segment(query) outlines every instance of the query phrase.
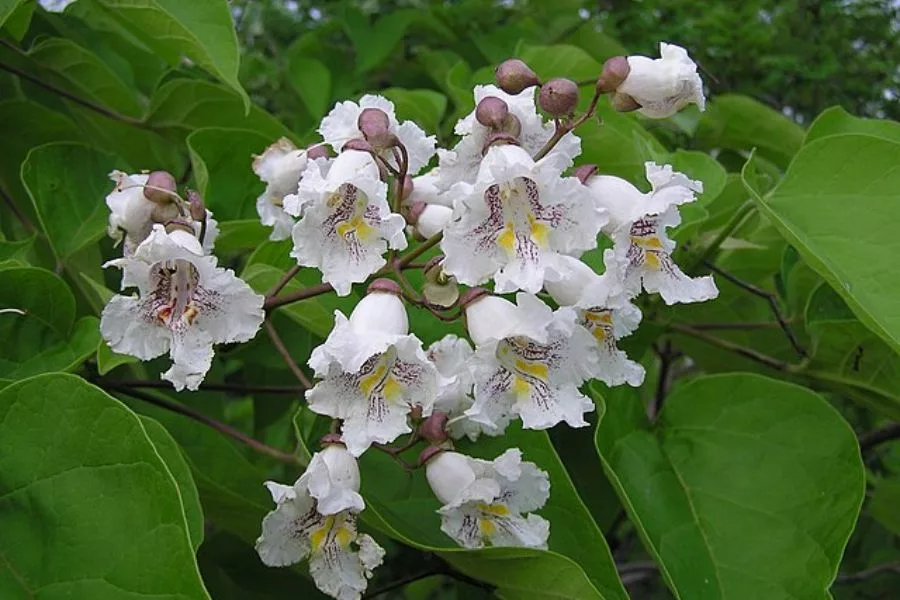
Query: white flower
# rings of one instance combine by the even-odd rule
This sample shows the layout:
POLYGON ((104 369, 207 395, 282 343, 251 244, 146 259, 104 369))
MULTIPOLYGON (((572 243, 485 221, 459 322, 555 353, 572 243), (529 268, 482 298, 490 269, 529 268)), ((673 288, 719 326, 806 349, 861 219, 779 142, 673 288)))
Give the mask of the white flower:
MULTIPOLYGON (((108 177, 117 184, 114 189, 105 199, 110 212, 107 234, 118 243, 124 236, 123 254, 127 257, 133 255, 138 245, 146 239, 156 223, 164 224, 168 221, 186 217, 187 209, 179 210, 178 199, 165 203, 158 203, 145 198, 144 187, 149 178, 148 174, 128 174, 114 169, 108 177)), ((217 222, 213 217, 213 213, 207 210, 207 229, 203 244, 203 252, 211 252, 219 232, 217 222)), ((192 226, 198 235, 201 229, 201 224, 193 222, 192 226)))
POLYGON ((359 456, 373 443, 390 443, 402 434, 412 432, 406 417, 415 405, 420 407, 424 417, 431 414, 438 387, 442 382, 434 364, 429 361, 418 338, 408 332, 408 324, 402 302, 395 294, 374 291, 361 300, 348 319, 335 310, 335 326, 325 343, 314 350, 308 363, 321 381, 305 394, 311 411, 343 420, 342 438, 353 455, 359 456))
POLYGON ((77 0, 39 0, 38 4, 44 9, 49 12, 63 12, 66 7, 77 0))
POLYGON ((352 284, 363 281, 387 263, 382 255, 390 248, 401 250, 406 248, 405 222, 402 216, 392 213, 387 202, 387 185, 379 179, 378 168, 368 153, 357 151, 345 151, 333 161, 325 177, 318 162, 311 162, 299 185, 297 195, 285 197, 284 209, 289 214, 302 217, 293 228, 294 249, 291 254, 302 265, 321 269, 323 281, 331 284, 339 296, 350 294, 352 284))
POLYGON ((453 212, 451 208, 437 204, 426 204, 417 218, 414 226, 415 232, 425 239, 429 238, 444 230, 447 224, 452 217, 453 212))
POLYGON ((424 174, 413 178, 413 191, 405 200, 406 203, 411 204, 415 202, 423 202, 426 204, 435 204, 452 208, 453 204, 452 199, 449 195, 442 193, 442 191, 438 186, 440 178, 440 168, 436 167, 424 174))
POLYGON ((584 414, 594 409, 594 404, 577 389, 583 382, 597 375, 599 371, 593 338, 585 329, 577 325, 575 310, 566 307, 553 311, 534 296, 519 292, 516 305, 499 297, 482 298, 466 306, 466 318, 470 336, 476 344, 474 404, 465 414, 475 421, 502 431, 515 416, 521 417, 524 428, 547 429, 564 420, 572 427, 587 426, 584 414))
POLYGON ((452 438, 457 439, 467 437, 474 442, 480 434, 497 435, 501 430, 472 420, 464 414, 473 404, 474 375, 472 362, 474 353, 467 341, 452 334, 448 334, 441 339, 435 342, 428 348, 427 356, 435 365, 444 382, 440 387, 433 408, 447 414, 450 419, 447 430, 452 438))
POLYGON ((382 563, 385 552, 371 537, 357 532, 357 513, 364 509, 364 503, 359 493, 359 474, 355 459, 339 445, 331 445, 315 455, 305 473, 291 487, 269 481, 265 483, 277 507, 267 514, 262 523, 262 533, 256 543, 256 549, 263 563, 275 567, 287 566, 309 558, 309 568, 316 586, 324 593, 341 600, 358 600, 366 588, 373 569, 382 563))
POLYGON ((625 383, 635 387, 641 385, 645 376, 645 370, 641 365, 629 359, 624 351, 618 350, 617 341, 629 335, 637 329, 642 316, 640 310, 631 302, 626 293, 618 263, 612 250, 605 250, 604 255, 606 270, 601 277, 579 260, 567 256, 568 270, 555 280, 546 282, 546 289, 559 305, 573 307, 577 315, 577 323, 591 333, 595 342, 593 348, 598 356, 599 371, 595 376, 611 387, 625 383))
POLYGON ((615 243, 614 249, 627 293, 632 296, 637 295, 642 287, 649 292, 659 292, 666 304, 698 302, 715 298, 718 294, 713 278, 708 276, 692 279, 683 273, 671 257, 676 243, 666 235, 666 228, 676 226, 681 222, 677 206, 696 200, 695 193, 702 192, 702 182, 691 180, 667 165, 661 167, 651 161, 645 164, 647 177, 652 187, 651 192, 644 194, 625 180, 609 176, 592 177, 587 186, 599 207, 609 213, 611 220, 607 230, 615 243))
POLYGON ((557 269, 561 254, 578 254, 596 246, 596 236, 607 219, 592 201, 585 188, 576 178, 560 176, 564 165, 552 154, 535 163, 521 147, 506 145, 491 148, 483 160, 475 185, 460 184, 448 193, 460 192, 455 201, 453 220, 445 227, 441 247, 446 257, 443 263, 444 270, 466 285, 478 285, 494 278, 496 292, 505 293, 521 289, 535 294, 541 289, 547 272, 557 269))
POLYGON ((167 234, 162 225, 155 225, 148 238, 137 247, 133 257, 111 261, 105 265, 123 269, 122 288, 137 287, 140 296, 115 295, 103 310, 100 327, 103 337, 114 351, 147 361, 168 352, 174 365, 161 376, 179 389, 196 390, 210 367, 213 354, 212 345, 218 343, 244 342, 254 337, 264 319, 263 304, 264 298, 256 293, 230 270, 219 268, 214 257, 204 256, 198 240, 188 232, 177 230, 167 234))
MULTIPOLYGON (((457 182, 474 183, 483 154, 483 149, 491 130, 477 121, 474 110, 457 123, 454 132, 463 137, 452 150, 438 150, 440 165, 438 188, 444 191, 457 182)), ((535 87, 528 88, 516 95, 510 95, 493 85, 477 85, 474 89, 475 103, 476 107, 485 97, 498 97, 506 103, 510 113, 517 118, 521 126, 521 132, 518 138, 521 146, 530 156, 534 156, 547 142, 553 136, 555 128, 552 123, 545 123, 542 117, 537 112, 534 99, 535 87)), ((551 153, 558 155, 563 169, 570 167, 573 161, 581 152, 580 139, 571 132, 562 137, 551 153)))
MULTIPOLYGON (((358 119, 363 110, 367 108, 379 109, 388 115, 389 122, 389 131, 395 135, 406 148, 409 157, 408 174, 415 175, 428 163, 435 151, 436 138, 425 133, 418 125, 411 121, 399 123, 396 117, 393 103, 384 97, 375 95, 364 95, 358 103, 350 101, 338 102, 322 121, 318 131, 326 143, 330 145, 335 152, 340 153, 343 147, 349 140, 364 137, 358 126, 358 119)), ((384 158, 395 168, 400 168, 392 152, 384 152, 384 158)))
POLYGON ((443 451, 429 460, 426 467, 426 475, 431 488, 443 505, 438 511, 442 517, 441 529, 461 546, 467 548, 481 548, 486 546, 507 547, 525 547, 546 549, 550 523, 532 512, 542 507, 549 497, 550 483, 547 473, 537 468, 534 463, 522 461, 520 449, 509 449, 493 461, 478 460, 455 452, 443 451))
POLYGON ((641 105, 640 112, 648 117, 658 119, 670 117, 690 103, 696 103, 701 111, 705 109, 705 100, 702 81, 697 71, 697 67, 684 48, 672 44, 660 43, 660 59, 653 59, 642 56, 629 56, 627 59, 630 69, 628 76, 618 87, 617 92, 627 94, 641 105))
POLYGON ((309 162, 306 150, 299 150, 288 138, 282 138, 269 146, 261 155, 254 156, 253 171, 267 186, 265 191, 257 198, 256 207, 263 225, 274 227, 269 239, 278 241, 290 237, 294 222, 293 218, 284 211, 283 204, 285 196, 296 194, 299 181, 309 162))

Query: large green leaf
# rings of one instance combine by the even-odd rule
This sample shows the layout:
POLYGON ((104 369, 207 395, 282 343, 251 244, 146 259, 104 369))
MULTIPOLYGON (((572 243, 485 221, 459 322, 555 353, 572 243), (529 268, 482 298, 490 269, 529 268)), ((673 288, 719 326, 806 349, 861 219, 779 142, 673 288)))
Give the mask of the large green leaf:
POLYGON ((97 242, 105 233, 109 214, 103 198, 112 190, 112 184, 107 176, 116 164, 115 158, 80 144, 61 142, 36 147, 30 152, 23 163, 21 176, 51 247, 59 260, 64 261, 79 250, 97 242))
POLYGON ((133 598, 208 599, 195 561, 179 487, 136 415, 95 387, 72 375, 50 374, 15 383, 0 392, 0 531, 0 553, 4 558, 0 571, 0 594, 5 598, 90 598, 95 600, 133 598))
POLYGON ((226 83, 240 95, 245 107, 249 108, 249 100, 238 79, 240 53, 228 2, 223 0, 101 0, 102 4, 138 38, 171 65, 177 66, 187 57, 226 83))
POLYGON ((300 97, 313 119, 317 120, 324 116, 330 106, 331 96, 331 72, 321 61, 303 56, 290 56, 288 62, 287 77, 290 84, 300 97))
POLYGON ((274 141, 264 135, 248 130, 213 128, 195 130, 187 139, 196 181, 208 208, 214 212, 217 219, 226 221, 257 216, 255 205, 256 199, 266 187, 252 171, 253 155, 262 153, 267 146, 274 141))
POLYGON ((663 162, 669 154, 663 145, 631 115, 615 112, 604 99, 597 107, 598 119, 592 119, 577 130, 582 142, 582 152, 578 163, 592 163, 597 165, 600 173, 618 176, 628 180, 642 189, 649 190, 649 185, 645 176, 645 161, 663 162))
POLYGON ((389 11, 372 24, 356 5, 350 4, 345 10, 341 21, 353 45, 356 56, 355 65, 357 74, 363 74, 378 66, 391 55, 395 47, 402 42, 405 33, 416 17, 416 11, 410 9, 389 11))
POLYGON ((851 133, 870 135, 887 139, 900 143, 900 123, 888 120, 860 118, 851 115, 839 106, 834 106, 822 112, 810 126, 806 133, 804 145, 826 136, 851 133))
POLYGON ((896 310, 896 298, 900 293, 900 280, 895 275, 893 257, 900 253, 900 239, 893 230, 893 223, 900 219, 900 143, 865 135, 848 134, 825 137, 804 146, 792 164, 779 186, 764 198, 754 196, 760 209, 799 252, 805 261, 839 293, 860 320, 896 350, 900 350, 900 311, 896 310))
POLYGON ((0 28, 4 25, 6 21, 16 10, 24 0, 0 0, 0 28))
POLYGON ((477 444, 461 443, 459 451, 490 460, 510 447, 520 447, 525 459, 534 462, 549 473, 552 489, 551 498, 539 513, 551 522, 549 551, 501 548, 472 551, 461 550, 440 531, 440 518, 435 511, 440 507, 420 470, 409 476, 382 454, 369 452, 362 457, 363 494, 367 501, 366 519, 374 526, 405 543, 421 549, 436 552, 460 571, 497 586, 503 598, 542 598, 601 599, 626 598, 604 537, 581 500, 545 432, 526 431, 512 425, 502 438, 481 438, 477 444))
POLYGON ((516 54, 524 61, 545 81, 557 77, 565 77, 578 81, 598 78, 603 66, 583 49, 575 46, 565 45, 539 46, 523 45, 516 54))
POLYGON ((399 88, 389 88, 380 92, 394 103, 397 115, 400 120, 413 120, 429 134, 438 133, 441 120, 446 110, 447 104, 447 97, 436 91, 423 89, 417 90, 410 90, 399 88))
POLYGON ((75 299, 64 282, 52 272, 32 267, 15 267, 0 270, 0 309, 14 309, 0 315, 0 339, 4 340, 0 353, 0 386, 11 381, 45 372, 69 370, 78 366, 96 351, 100 339, 98 321, 93 317, 85 317, 75 322, 75 299))
POLYGON ((712 101, 698 124, 697 138, 705 148, 721 148, 742 151, 751 151, 754 147, 761 156, 784 168, 802 145, 804 133, 803 129, 778 112, 746 96, 728 94, 717 97, 712 101))
POLYGON ((610 408, 597 430, 596 443, 605 467, 628 513, 676 598, 695 600, 716 599, 783 598, 826 599, 844 548, 855 523, 864 494, 864 473, 854 432, 835 410, 817 394, 794 385, 749 374, 731 374, 699 378, 671 392, 656 424, 649 425, 643 404, 632 390, 617 388, 608 400, 610 408))

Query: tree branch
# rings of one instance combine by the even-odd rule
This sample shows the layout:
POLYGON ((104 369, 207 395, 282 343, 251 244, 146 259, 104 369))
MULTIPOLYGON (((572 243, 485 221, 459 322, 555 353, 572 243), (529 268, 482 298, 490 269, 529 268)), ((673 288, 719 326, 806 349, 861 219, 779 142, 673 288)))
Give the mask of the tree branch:
POLYGON ((882 564, 862 571, 854 573, 843 574, 839 575, 835 581, 835 585, 842 585, 862 582, 885 573, 891 573, 900 574, 900 561, 882 564))
MULTIPOLYGON (((201 383, 199 390, 230 392, 245 394, 252 394, 256 393, 294 395, 302 394, 306 388, 298 386, 248 386, 239 384, 221 383, 201 383)), ((162 381, 113 379, 93 378, 92 382, 101 387, 109 385, 117 387, 142 388, 172 390, 172 384, 162 381)))
POLYGON ((294 375, 305 389, 311 389, 314 385, 291 356, 289 351, 283 342, 280 336, 271 321, 267 319, 263 322, 267 333, 276 349, 294 375))
POLYGON ((697 339, 725 350, 745 357, 765 365, 779 371, 790 371, 795 368, 788 363, 779 360, 760 353, 753 349, 742 346, 723 339, 712 336, 688 326, 675 323, 669 323, 668 326, 671 330, 688 335, 697 339))
POLYGON ((896 422, 859 436, 859 443, 862 454, 870 451, 880 444, 890 441, 900 439, 900 422, 896 422))
POLYGON ((331 284, 326 283, 323 283, 305 288, 280 296, 267 297, 264 304, 264 309, 268 311, 284 305, 303 300, 333 291, 331 284))
POLYGON ((190 418, 210 427, 246 445, 255 451, 290 465, 301 467, 306 467, 305 463, 296 456, 265 444, 224 423, 216 420, 185 405, 174 402, 128 387, 116 385, 111 382, 105 382, 104 389, 131 397, 190 418))
POLYGON ((35 229, 29 218, 22 212, 11 196, 4 188, 0 187, 0 195, 15 217, 19 220, 22 225, 29 233, 34 232, 35 229))
POLYGON ((281 279, 266 294, 266 299, 276 296, 297 274, 300 270, 300 265, 294 265, 287 271, 281 279))

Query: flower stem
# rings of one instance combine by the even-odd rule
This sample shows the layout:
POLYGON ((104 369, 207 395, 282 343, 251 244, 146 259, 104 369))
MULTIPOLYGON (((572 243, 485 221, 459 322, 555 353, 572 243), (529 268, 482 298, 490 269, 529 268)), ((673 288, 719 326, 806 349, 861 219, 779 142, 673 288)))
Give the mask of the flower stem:
POLYGON ((313 384, 296 362, 292 358, 289 351, 283 342, 280 336, 271 321, 266 318, 264 325, 267 333, 276 349, 294 375, 305 389, 311 389, 313 384))
POLYGON ((325 283, 315 285, 305 288, 280 296, 267 297, 264 304, 264 309, 268 311, 281 306, 313 297, 333 291, 331 284, 325 283))
POLYGON ((440 243, 443 236, 443 232, 439 232, 423 242, 413 250, 407 254, 399 258, 397 263, 400 268, 404 268, 417 258, 418 258, 430 249, 440 243))
POLYGON ((173 412, 200 422, 246 445, 255 451, 290 465, 301 467, 307 466, 299 457, 270 446, 245 434, 230 426, 184 405, 128 387, 119 385, 113 382, 106 382, 102 385, 107 391, 119 393, 173 412))

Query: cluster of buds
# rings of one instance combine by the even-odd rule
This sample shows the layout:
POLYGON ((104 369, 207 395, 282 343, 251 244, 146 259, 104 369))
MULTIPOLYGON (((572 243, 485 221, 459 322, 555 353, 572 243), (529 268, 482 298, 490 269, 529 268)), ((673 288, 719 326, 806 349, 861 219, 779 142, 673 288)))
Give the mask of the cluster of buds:
MULTIPOLYGON (((356 516, 364 509, 357 458, 369 450, 387 452, 407 469, 423 468, 439 507, 442 531, 462 547, 506 546, 551 547, 550 523, 536 513, 549 499, 549 475, 512 447, 490 462, 456 452, 456 440, 502 435, 513 420, 530 429, 545 430, 561 423, 582 428, 595 405, 579 389, 595 378, 610 386, 643 384, 645 369, 619 349, 617 342, 637 329, 642 316, 634 301, 643 292, 658 293, 665 304, 707 301, 719 293, 711 277, 690 278, 672 260, 675 244, 666 231, 680 222, 679 206, 695 200, 703 185, 665 165, 645 164, 649 193, 595 165, 575 165, 582 146, 575 129, 592 115, 604 94, 618 110, 638 110, 650 118, 664 118, 692 102, 703 108, 702 83, 684 49, 662 43, 661 58, 615 57, 605 62, 588 107, 579 115, 579 85, 561 77, 543 82, 522 60, 510 59, 496 69, 496 84, 474 87, 474 110, 455 125, 458 143, 443 149, 415 123, 397 119, 392 102, 375 94, 337 104, 319 125, 321 140, 304 150, 281 138, 253 160, 253 169, 267 187, 256 203, 262 223, 272 227, 271 240, 291 239, 297 266, 318 269, 326 289, 347 297, 355 285, 366 284, 366 293, 348 315, 335 310, 333 329, 307 361, 317 380, 304 394, 310 411, 331 418, 333 432, 293 486, 266 483, 277 506, 265 519, 257 548, 266 565, 281 566, 308 559, 313 579, 322 591, 337 598, 358 599, 384 553, 372 539, 356 531, 356 516), (410 326, 408 306, 420 307, 442 321, 462 320, 466 336, 446 335, 426 348, 410 326), (602 273, 581 260, 605 236, 602 273), (424 283, 419 290, 403 274, 409 268, 422 269, 424 283), (416 465, 404 462, 401 453, 425 443, 416 465), (437 153, 437 167, 426 169, 437 153), (419 244, 405 254, 411 239, 419 244)), ((126 234, 126 256, 109 264, 125 269, 123 285, 138 287, 138 296, 116 296, 103 313, 102 332, 114 350, 146 360, 170 350, 174 365, 164 376, 177 387, 196 389, 210 366, 213 343, 249 340, 261 324, 263 299, 210 256, 216 223, 195 194, 182 201, 170 176, 156 174, 119 176, 118 188, 109 196, 112 235, 126 234)), ((272 296, 265 306, 278 307, 281 296, 272 296)))

